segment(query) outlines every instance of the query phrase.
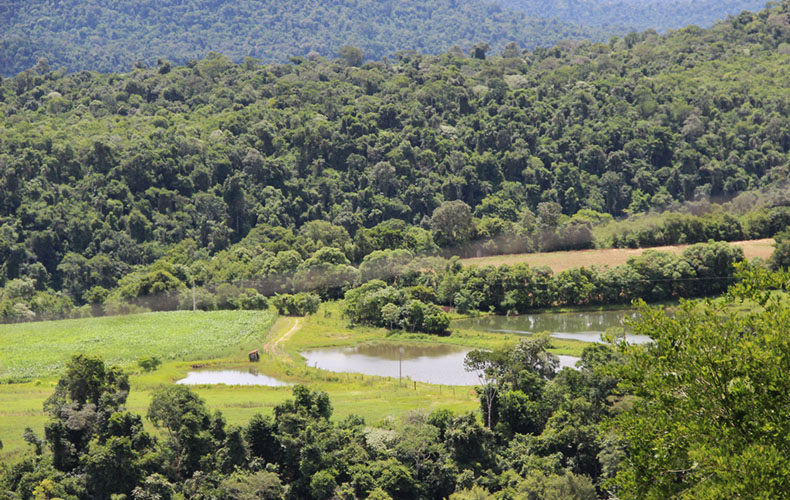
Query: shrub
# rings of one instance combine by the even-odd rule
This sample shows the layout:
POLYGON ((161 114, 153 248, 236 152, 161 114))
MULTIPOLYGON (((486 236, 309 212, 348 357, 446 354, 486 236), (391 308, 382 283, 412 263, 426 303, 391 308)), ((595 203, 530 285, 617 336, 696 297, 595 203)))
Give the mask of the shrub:
POLYGON ((147 357, 140 357, 138 360, 138 366, 145 372, 150 372, 156 370, 161 364, 161 360, 153 356, 147 357))

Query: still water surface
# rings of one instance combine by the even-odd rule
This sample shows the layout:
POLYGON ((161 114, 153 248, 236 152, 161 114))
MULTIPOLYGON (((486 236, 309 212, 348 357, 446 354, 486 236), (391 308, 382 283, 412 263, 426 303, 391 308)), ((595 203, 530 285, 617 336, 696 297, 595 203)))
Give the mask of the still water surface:
POLYGON ((285 386, 290 384, 271 377, 250 372, 246 372, 237 370, 206 370, 200 371, 188 372, 186 377, 176 382, 177 384, 192 385, 204 385, 217 384, 250 386, 254 385, 263 386, 285 386))
MULTIPOLYGON (((380 343, 344 348, 331 348, 306 351, 301 353, 308 365, 329 371, 344 373, 360 373, 377 376, 399 378, 399 366, 402 366, 402 378, 427 383, 449 385, 462 385, 469 386, 480 384, 478 374, 465 371, 463 361, 469 350, 454 346, 438 344, 408 345, 399 346, 394 344, 380 343)), ((560 367, 568 366, 573 367, 578 358, 570 356, 560 356, 560 367)))
POLYGON ((493 332, 500 332, 522 334, 526 335, 549 331, 552 336, 557 338, 579 340, 589 342, 601 342, 601 335, 605 333, 607 329, 614 327, 623 328, 629 343, 638 344, 650 342, 650 338, 643 335, 633 335, 624 323, 624 319, 631 319, 637 316, 636 310, 627 310, 595 311, 563 313, 548 313, 513 316, 495 316, 458 320, 453 322, 452 326, 456 328, 465 328, 493 332))

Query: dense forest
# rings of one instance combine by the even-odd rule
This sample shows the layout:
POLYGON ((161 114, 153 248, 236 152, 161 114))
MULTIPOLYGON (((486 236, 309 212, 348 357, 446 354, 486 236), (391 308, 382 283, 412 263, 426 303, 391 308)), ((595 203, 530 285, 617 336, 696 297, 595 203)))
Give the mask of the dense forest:
POLYGON ((612 35, 624 35, 630 30, 678 28, 690 24, 706 26, 747 9, 756 11, 765 4, 760 0, 693 1, 661 0, 589 0, 583 1, 507 0, 349 1, 279 2, 267 0, 136 1, 124 0, 100 1, 71 0, 55 2, 12 0, 0 3, 0 75, 14 75, 33 66, 43 56, 52 67, 70 70, 129 71, 137 61, 153 65, 159 57, 181 63, 206 57, 209 51, 221 52, 238 63, 245 57, 255 57, 267 62, 287 62, 289 58, 315 53, 329 58, 344 46, 360 47, 367 59, 376 60, 410 50, 428 54, 444 53, 456 45, 470 51, 475 44, 487 43, 498 52, 510 41, 527 48, 546 47, 567 39, 605 40, 612 35))
POLYGON ((324 296, 341 296, 344 291, 319 282, 353 284, 357 266, 375 251, 405 250, 415 255, 464 255, 592 246, 591 226, 614 217, 713 199, 726 200, 744 215, 715 214, 672 219, 646 233, 620 235, 608 244, 628 246, 772 236, 785 228, 790 141, 790 100, 786 91, 790 64, 790 2, 767 11, 743 14, 708 30, 689 28, 660 37, 652 31, 602 43, 568 43, 527 53, 511 46, 501 54, 451 52, 438 56, 403 54, 391 63, 364 63, 352 47, 340 59, 298 58, 286 65, 236 64, 220 54, 181 67, 162 59, 155 67, 124 74, 79 73, 64 75, 44 64, 0 82, 0 189, 0 284, 4 284, 5 315, 23 317, 33 311, 104 302, 112 290, 119 299, 178 289, 193 280, 205 284, 301 272, 302 281, 324 296), (743 193, 761 191, 759 207, 738 208, 743 193))
POLYGON ((554 18, 569 24, 591 26, 613 30, 643 31, 649 29, 654 29, 661 32, 693 25, 706 27, 731 15, 736 15, 745 10, 754 11, 766 6, 766 0, 496 0, 498 3, 533 16, 554 18))
POLYGON ((33 66, 40 57, 45 57, 54 68, 64 67, 68 70, 129 71, 137 61, 155 65, 157 58, 168 58, 180 63, 206 57, 209 51, 221 52, 237 62, 251 56, 269 62, 287 62, 291 56, 305 56, 312 53, 333 57, 343 46, 352 45, 360 48, 369 59, 379 59, 407 49, 429 54, 445 52, 456 45, 469 49, 474 44, 486 42, 499 49, 512 40, 526 47, 547 46, 568 38, 604 38, 604 33, 594 29, 572 26, 523 13, 485 0, 355 0, 351 1, 323 0, 310 2, 261 0, 204 0, 189 2, 173 0, 69 0, 56 2, 12 0, 0 4, 0 75, 14 75, 33 66))
POLYGON ((241 427, 228 424, 220 412, 212 412, 201 398, 184 386, 171 384, 154 391, 145 417, 128 410, 129 378, 120 369, 107 366, 98 358, 74 355, 44 407, 48 416, 43 437, 27 428, 28 453, 14 464, 0 464, 0 497, 6 499, 121 499, 408 500, 594 500, 598 498, 647 499, 788 498, 789 383, 784 367, 790 348, 787 342, 789 273, 769 273, 760 267, 741 266, 737 283, 718 301, 683 302, 673 313, 641 305, 641 318, 632 325, 636 333, 650 336, 654 342, 637 346, 614 342, 586 347, 576 368, 559 368, 558 358, 548 352, 550 337, 537 335, 496 351, 470 351, 464 367, 479 374, 480 413, 455 414, 446 410, 411 412, 402 418, 368 422, 356 416, 332 420, 332 402, 327 394, 301 386, 293 387, 293 398, 275 405, 272 416, 257 415, 241 427))
MULTIPOLYGON (((0 80, 0 321, 18 321, 189 308, 277 310, 281 315, 315 314, 323 301, 337 300, 342 322, 449 336, 451 313, 519 314, 549 307, 633 304, 639 310, 626 325, 649 343, 628 345, 619 327, 583 349, 575 368, 561 368, 548 334, 533 335, 496 349, 468 351, 463 366, 478 375, 474 412, 417 411, 372 422, 355 415, 336 418, 329 394, 297 384, 290 399, 255 403, 269 409, 237 427, 183 384, 152 385, 150 399, 131 392, 130 374, 91 355, 74 354, 57 382, 8 379, 47 393, 44 432, 23 431, 28 450, 0 463, 0 500, 537 500, 790 499, 790 269, 790 0, 730 17, 712 27, 603 36, 610 27, 576 28, 579 17, 592 27, 617 9, 616 23, 652 22, 658 5, 676 6, 673 16, 691 16, 689 3, 624 0, 552 3, 557 20, 543 21, 519 9, 546 7, 546 2, 503 0, 508 6, 456 0, 305 2, 290 7, 257 1, 25 2, 11 0, 0 5, 0 66, 11 75, 0 80), (618 266, 572 268, 561 272, 525 264, 464 268, 459 257, 601 246, 632 247, 690 243, 679 255, 649 249, 618 266), (777 242, 770 260, 745 262, 742 250, 726 241, 769 237, 777 242), (571 35, 593 39, 540 46, 571 35), (671 300, 671 309, 646 305, 671 300), (651 223, 629 224, 636 214, 651 223)), ((695 2, 699 20, 725 6, 695 2)), ((158 357, 139 358, 140 369, 157 370, 158 357)))

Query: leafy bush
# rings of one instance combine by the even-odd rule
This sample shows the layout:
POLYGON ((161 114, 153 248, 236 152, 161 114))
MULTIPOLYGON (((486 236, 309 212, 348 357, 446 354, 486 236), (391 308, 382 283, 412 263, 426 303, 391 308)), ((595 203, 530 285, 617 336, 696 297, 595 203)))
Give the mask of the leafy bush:
POLYGON ((287 294, 275 295, 271 302, 277 310, 280 315, 303 316, 316 313, 320 305, 320 297, 311 293, 300 293, 296 294, 287 294))
POLYGON ((137 365, 145 372, 150 372, 156 370, 162 363, 160 359, 154 356, 147 356, 138 358, 137 365))

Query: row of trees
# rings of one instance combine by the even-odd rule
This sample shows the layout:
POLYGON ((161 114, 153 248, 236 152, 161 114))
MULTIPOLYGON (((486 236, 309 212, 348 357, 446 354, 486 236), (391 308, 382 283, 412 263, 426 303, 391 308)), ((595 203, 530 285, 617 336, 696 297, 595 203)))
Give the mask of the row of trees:
MULTIPOLYGON (((36 290, 32 279, 11 280, 0 296, 0 316, 11 321, 124 313, 143 310, 191 309, 193 305, 202 310, 229 309, 266 309, 271 301, 281 314, 303 315, 315 312, 320 301, 345 298, 346 314, 352 322, 440 334, 445 334, 450 323, 440 305, 464 313, 475 310, 494 311, 501 314, 517 314, 558 305, 567 306, 627 304, 638 297, 652 302, 721 294, 733 281, 735 265, 744 259, 742 249, 724 242, 692 244, 680 255, 650 250, 629 259, 624 266, 575 268, 556 273, 545 267, 531 267, 527 264, 480 267, 462 267, 457 258, 419 257, 407 250, 378 250, 367 255, 358 267, 353 267, 338 248, 323 247, 301 265, 298 253, 290 249, 274 254, 259 246, 241 247, 235 252, 222 254, 208 262, 212 268, 207 269, 200 260, 191 267, 216 278, 233 280, 220 285, 202 284, 175 253, 144 270, 130 274, 112 292, 98 286, 85 292, 86 305, 77 307, 67 295, 36 290), (267 267, 260 262, 291 262, 295 267, 278 266, 276 274, 268 274, 267 267)), ((774 270, 788 266, 785 233, 779 233, 775 253, 768 263, 774 270)))
POLYGON ((19 278, 32 278, 37 291, 60 292, 81 306, 104 290, 114 291, 125 277, 151 271, 145 267, 175 254, 199 284, 237 281, 230 274, 274 274, 291 267, 325 296, 342 296, 342 291, 319 283, 329 264, 342 275, 372 252, 400 247, 417 253, 447 250, 463 255, 590 246, 592 222, 709 197, 728 199, 744 191, 780 185, 787 177, 790 142, 783 47, 790 29, 785 22, 790 6, 785 1, 757 14, 743 14, 709 30, 685 29, 661 37, 649 32, 606 44, 574 43, 481 59, 453 51, 435 57, 407 52, 390 61, 352 66, 347 59, 298 58, 289 64, 236 63, 217 54, 181 67, 165 61, 124 74, 62 73, 43 66, 0 81, 0 191, 0 285, 19 278), (217 270, 211 259, 228 250, 231 271, 217 270), (253 273, 244 254, 259 258, 253 273), (259 243, 275 255, 248 250, 259 243), (336 247, 338 253, 314 254, 323 247, 336 247))
POLYGON ((641 228, 631 230, 627 229, 616 232, 612 237, 612 246, 622 248, 629 247, 634 248, 704 242, 709 240, 720 241, 737 241, 772 237, 790 226, 790 206, 778 206, 768 209, 751 211, 740 217, 718 212, 699 216, 688 214, 671 213, 660 218, 657 222, 641 228))
POLYGON ((692 245, 680 255, 650 250, 629 259, 626 265, 609 268, 576 268, 553 274, 550 269, 542 267, 533 268, 526 264, 480 267, 465 267, 449 264, 443 269, 419 273, 395 272, 389 279, 389 285, 382 280, 373 280, 348 291, 345 296, 345 313, 352 322, 409 329, 409 307, 422 301, 454 308, 461 313, 477 310, 492 311, 501 314, 518 314, 559 305, 567 306, 628 304, 637 299, 654 302, 721 294, 734 282, 736 267, 743 259, 743 250, 723 242, 692 245))

